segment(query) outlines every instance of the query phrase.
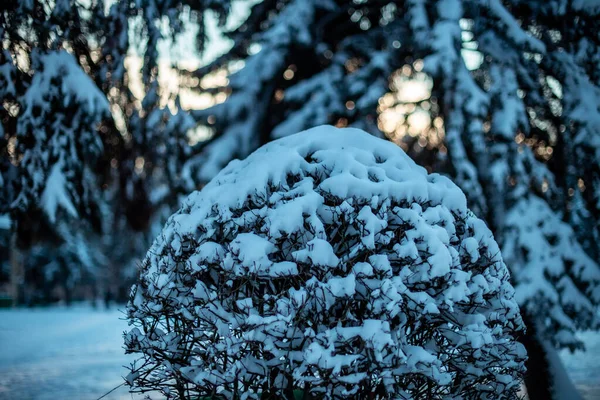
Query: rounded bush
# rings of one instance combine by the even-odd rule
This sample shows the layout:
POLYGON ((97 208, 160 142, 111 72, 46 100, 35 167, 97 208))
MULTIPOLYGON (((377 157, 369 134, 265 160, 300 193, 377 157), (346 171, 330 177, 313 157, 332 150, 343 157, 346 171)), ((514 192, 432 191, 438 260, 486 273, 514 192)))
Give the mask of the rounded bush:
POLYGON ((524 327, 498 246, 485 224, 468 210, 463 192, 448 179, 420 168, 395 145, 355 129, 319 127, 266 144, 243 161, 233 161, 201 190, 190 195, 180 210, 171 217, 144 259, 140 281, 133 289, 127 315, 133 327, 125 336, 127 351, 142 355, 127 378, 134 391, 158 390, 173 398, 293 398, 299 389, 305 398, 508 398, 515 397, 525 360, 524 348, 514 339, 524 327))

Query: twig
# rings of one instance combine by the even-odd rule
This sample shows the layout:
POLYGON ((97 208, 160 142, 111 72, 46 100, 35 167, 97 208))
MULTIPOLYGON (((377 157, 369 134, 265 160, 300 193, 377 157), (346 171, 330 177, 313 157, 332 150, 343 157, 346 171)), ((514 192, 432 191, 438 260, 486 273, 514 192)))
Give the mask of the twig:
POLYGON ((123 382, 106 393, 97 399, 95 400, 100 400, 104 398, 117 389, 123 386, 125 383, 123 382))

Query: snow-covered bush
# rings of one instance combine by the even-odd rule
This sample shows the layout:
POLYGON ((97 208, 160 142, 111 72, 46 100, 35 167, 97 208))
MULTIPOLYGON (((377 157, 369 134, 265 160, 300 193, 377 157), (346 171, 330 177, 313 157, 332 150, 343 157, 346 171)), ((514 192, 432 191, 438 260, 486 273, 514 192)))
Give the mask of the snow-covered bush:
POLYGON ((174 398, 292 398, 297 388, 317 398, 515 398, 524 367, 525 351, 515 338, 524 327, 498 246, 484 223, 469 211, 462 191, 444 176, 426 173, 395 145, 356 129, 339 129, 323 126, 278 140, 260 148, 243 161, 233 161, 199 192, 192 193, 179 211, 170 218, 144 260, 140 283, 133 288, 127 314, 133 327, 125 336, 127 351, 142 356, 127 378, 134 391, 159 390, 174 398))

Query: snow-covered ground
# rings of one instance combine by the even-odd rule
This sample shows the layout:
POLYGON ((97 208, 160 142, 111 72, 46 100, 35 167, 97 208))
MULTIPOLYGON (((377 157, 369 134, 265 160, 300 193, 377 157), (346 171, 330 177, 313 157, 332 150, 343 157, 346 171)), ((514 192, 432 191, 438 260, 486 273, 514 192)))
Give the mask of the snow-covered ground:
MULTIPOLYGON (((23 400, 89 400, 96 399, 123 382, 122 377, 125 373, 123 366, 129 364, 134 358, 123 354, 121 336, 127 325, 122 313, 115 308, 111 310, 93 309, 87 306, 76 306, 71 308, 53 308, 0 310, 0 399, 23 400)), ((582 335, 589 351, 572 354, 560 353, 572 379, 585 399, 600 400, 600 333, 587 333, 582 335)), ((142 396, 131 396, 125 387, 121 387, 104 398, 112 400, 142 399, 142 396)))
MULTIPOLYGON (((25 400, 80 400, 96 399, 123 382, 122 376, 127 372, 123 367, 132 361, 133 357, 125 355, 122 349, 122 332, 128 328, 122 313, 115 308, 111 310, 101 309, 95 310, 88 306, 76 306, 72 308, 49 308, 6 310, 0 310, 0 399, 25 400)), ((109 400, 132 399, 126 387, 122 386, 104 398, 109 400)), ((142 399, 142 396, 134 396, 133 399, 142 399)))
POLYGON ((591 400, 600 400, 600 333, 596 332, 587 332, 578 335, 586 345, 587 351, 583 352, 579 351, 572 354, 568 351, 564 351, 560 353, 561 358, 571 379, 584 399, 591 400))

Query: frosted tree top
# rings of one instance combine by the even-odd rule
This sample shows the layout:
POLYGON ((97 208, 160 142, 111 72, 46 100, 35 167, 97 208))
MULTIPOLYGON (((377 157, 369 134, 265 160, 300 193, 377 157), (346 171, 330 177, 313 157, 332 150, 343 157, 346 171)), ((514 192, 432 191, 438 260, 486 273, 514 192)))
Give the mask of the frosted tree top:
MULTIPOLYGON (((306 184, 315 183, 311 176, 328 174, 318 185, 319 190, 333 197, 342 199, 369 200, 380 203, 386 199, 398 202, 442 204, 463 217, 467 211, 466 198, 461 190, 447 178, 437 174, 428 175, 425 169, 415 164, 397 145, 366 134, 361 130, 350 128, 341 129, 324 125, 268 143, 243 160, 233 160, 210 182, 199 192, 193 192, 184 203, 185 215, 174 217, 178 224, 180 233, 191 232, 217 207, 225 213, 230 209, 243 207, 249 198, 260 199, 267 195, 268 187, 287 187, 298 183, 289 181, 290 176, 305 177, 306 184)), ((318 201, 315 197, 312 201, 304 200, 292 209, 288 206, 285 212, 298 213, 308 211, 307 207, 318 207, 318 201)), ((276 203, 281 201, 277 194, 265 200, 276 203)), ((306 190, 306 185, 302 185, 302 189, 295 191, 297 196, 306 190)))

